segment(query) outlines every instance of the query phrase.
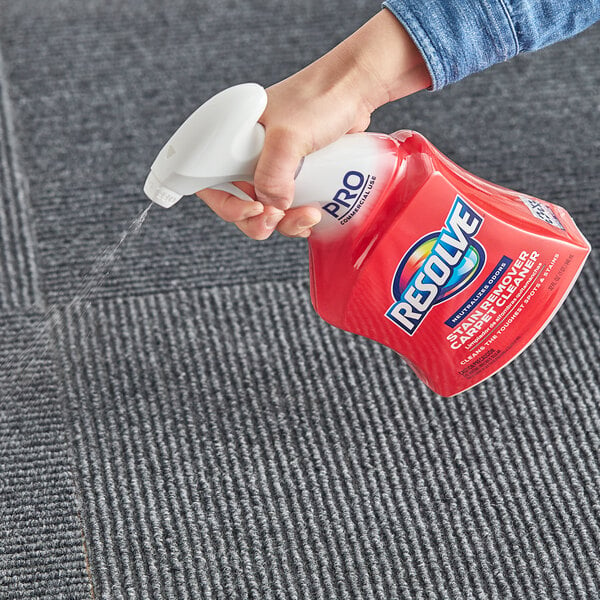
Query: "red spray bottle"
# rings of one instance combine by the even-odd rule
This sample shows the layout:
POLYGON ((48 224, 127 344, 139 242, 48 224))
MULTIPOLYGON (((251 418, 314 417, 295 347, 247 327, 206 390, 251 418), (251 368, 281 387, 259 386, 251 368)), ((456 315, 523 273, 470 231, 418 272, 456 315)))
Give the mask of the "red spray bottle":
MULTIPOLYGON (((370 133, 349 134, 305 158, 297 173, 293 206, 312 205, 320 207, 324 216, 309 238, 311 302, 319 315, 334 326, 370 338, 397 351, 428 386, 443 396, 453 396, 487 379, 519 355, 545 327, 565 300, 590 251, 590 246, 566 211, 559 206, 489 183, 458 167, 415 131, 399 131, 389 135, 370 133)), ((251 180, 264 143, 264 128, 257 122, 266 107, 266 91, 258 84, 242 84, 222 91, 196 110, 166 143, 154 162, 143 189, 150 199, 167 208, 184 196, 206 188, 221 189, 244 199, 252 199, 232 183, 251 180)))

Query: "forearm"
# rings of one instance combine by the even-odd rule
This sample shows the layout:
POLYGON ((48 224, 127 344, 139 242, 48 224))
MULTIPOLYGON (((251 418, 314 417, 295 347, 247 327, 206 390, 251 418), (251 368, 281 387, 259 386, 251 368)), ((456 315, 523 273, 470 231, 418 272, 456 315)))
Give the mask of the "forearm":
POLYGON ((353 94, 358 94, 365 103, 369 113, 386 103, 409 95, 430 86, 431 80, 426 64, 421 53, 397 18, 388 9, 383 9, 355 32, 311 66, 328 80, 336 82, 353 94))
POLYGON ((431 78, 422 54, 397 18, 388 9, 383 9, 347 40, 356 47, 356 52, 360 62, 368 72, 380 82, 381 86, 385 91, 384 97, 376 99, 377 106, 406 96, 431 86, 431 78))

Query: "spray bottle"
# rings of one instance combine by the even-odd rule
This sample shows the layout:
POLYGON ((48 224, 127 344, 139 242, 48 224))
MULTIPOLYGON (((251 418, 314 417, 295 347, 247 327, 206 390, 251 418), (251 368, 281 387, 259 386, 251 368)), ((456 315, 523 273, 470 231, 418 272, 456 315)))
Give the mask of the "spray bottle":
MULTIPOLYGON (((567 212, 559 206, 489 183, 459 168, 416 131, 401 130, 390 135, 371 133, 348 134, 328 146, 305 157, 296 175, 294 205, 320 206, 324 216, 308 238, 311 300, 317 313, 330 324, 376 341, 396 350, 431 389, 444 396, 453 396, 492 376, 520 354, 548 324, 567 296, 592 249, 567 212)), ((169 208, 182 197, 206 188, 219 189, 246 200, 253 200, 232 182, 251 181, 264 143, 264 129, 258 122, 267 104, 267 94, 260 85, 247 83, 224 90, 199 107, 174 134, 158 154, 143 190, 153 202, 169 208)))

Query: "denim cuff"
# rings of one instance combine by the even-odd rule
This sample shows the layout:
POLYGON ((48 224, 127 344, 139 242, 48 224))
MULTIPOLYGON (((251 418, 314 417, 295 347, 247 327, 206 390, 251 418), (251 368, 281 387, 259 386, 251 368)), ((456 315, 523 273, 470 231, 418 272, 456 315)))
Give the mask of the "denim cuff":
POLYGON ((413 40, 423 55, 432 79, 431 91, 438 90, 471 74, 482 70, 496 63, 507 60, 519 53, 519 43, 511 17, 503 0, 385 0, 382 5, 396 16, 413 40))

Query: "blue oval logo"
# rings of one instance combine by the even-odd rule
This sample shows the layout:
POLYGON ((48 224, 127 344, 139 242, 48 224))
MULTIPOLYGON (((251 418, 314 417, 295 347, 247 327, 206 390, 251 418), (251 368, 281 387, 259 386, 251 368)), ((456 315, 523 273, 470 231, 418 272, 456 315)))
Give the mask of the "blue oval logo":
POLYGON ((394 302, 386 312, 386 316, 410 335, 414 333, 432 307, 456 295, 473 281, 484 266, 486 257, 484 247, 474 238, 483 223, 483 218, 457 195, 445 222, 443 229, 423 236, 407 251, 396 269, 392 282, 391 290, 394 302))

